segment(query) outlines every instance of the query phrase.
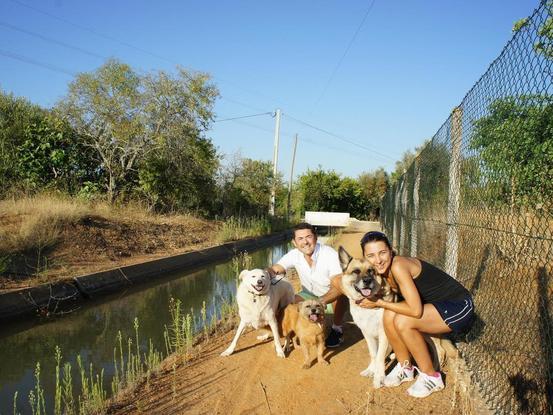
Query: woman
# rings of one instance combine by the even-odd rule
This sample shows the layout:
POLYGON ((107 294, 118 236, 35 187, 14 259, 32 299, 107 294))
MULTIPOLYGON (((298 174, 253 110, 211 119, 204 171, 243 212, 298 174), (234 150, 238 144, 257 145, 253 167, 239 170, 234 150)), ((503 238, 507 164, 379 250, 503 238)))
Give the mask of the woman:
MULTIPOLYGON (((382 300, 372 301, 364 298, 359 305, 366 308, 380 307, 385 309, 383 319, 385 331, 398 361, 398 365, 384 378, 384 386, 392 387, 414 379, 415 368, 419 373, 417 380, 407 391, 412 396, 422 398, 444 388, 441 373, 434 371, 429 350, 423 337, 423 333, 432 335, 466 331, 472 323, 474 316, 474 308, 470 293, 459 282, 443 271, 417 258, 395 255, 388 239, 384 233, 372 231, 365 234, 361 240, 361 246, 364 256, 379 274, 386 278, 392 287, 398 287, 404 301, 395 303, 382 300), (412 355, 419 368, 411 365, 410 361, 412 355)), ((340 277, 333 279, 333 287, 340 288, 340 277)))

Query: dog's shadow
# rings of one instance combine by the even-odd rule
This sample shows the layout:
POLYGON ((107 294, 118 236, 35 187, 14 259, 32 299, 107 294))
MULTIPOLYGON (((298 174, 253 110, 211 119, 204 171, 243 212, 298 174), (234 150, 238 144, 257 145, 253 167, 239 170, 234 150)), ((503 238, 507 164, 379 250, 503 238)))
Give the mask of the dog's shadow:
MULTIPOLYGON (((270 338, 264 340, 260 340, 254 339, 254 341, 252 344, 244 346, 237 346, 235 350, 233 351, 232 355, 236 355, 254 348, 256 348, 268 343, 274 343, 274 341, 272 337, 268 337, 270 338)), ((244 335, 246 334, 242 334, 241 338, 246 336, 244 335)))

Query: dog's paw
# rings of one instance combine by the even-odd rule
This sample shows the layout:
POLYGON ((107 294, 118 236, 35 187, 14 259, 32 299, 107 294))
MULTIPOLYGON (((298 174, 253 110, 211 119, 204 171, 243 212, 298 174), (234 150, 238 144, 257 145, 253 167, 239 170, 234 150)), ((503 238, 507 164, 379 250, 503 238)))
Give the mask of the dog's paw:
POLYGON ((282 350, 277 350, 277 356, 280 358, 284 358, 286 357, 284 351, 282 350))
POLYGON ((318 359, 318 363, 324 365, 324 366, 328 366, 329 364, 329 362, 328 361, 324 359, 320 359, 319 361, 318 359))
POLYGON ((382 387, 383 385, 384 387, 384 375, 375 375, 373 379, 373 388, 377 389, 382 387))
POLYGON ((374 373, 372 367, 369 366, 364 370, 360 372, 360 375, 364 377, 369 377, 373 375, 374 373))
POLYGON ((308 369, 310 368, 310 364, 306 363, 305 362, 302 366, 302 369, 308 369))
POLYGON ((231 349, 227 349, 221 353, 220 356, 230 356, 233 352, 233 350, 231 349))
POLYGON ((267 340, 270 336, 270 334, 269 333, 265 333, 267 334, 257 336, 256 338, 258 341, 262 341, 267 340))

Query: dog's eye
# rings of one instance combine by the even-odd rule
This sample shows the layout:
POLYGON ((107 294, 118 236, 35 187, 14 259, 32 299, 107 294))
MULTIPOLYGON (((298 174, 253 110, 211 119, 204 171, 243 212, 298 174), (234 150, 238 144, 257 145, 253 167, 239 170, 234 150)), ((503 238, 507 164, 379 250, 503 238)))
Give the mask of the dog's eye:
POLYGON ((353 274, 360 275, 361 271, 360 269, 354 269, 352 272, 353 274))

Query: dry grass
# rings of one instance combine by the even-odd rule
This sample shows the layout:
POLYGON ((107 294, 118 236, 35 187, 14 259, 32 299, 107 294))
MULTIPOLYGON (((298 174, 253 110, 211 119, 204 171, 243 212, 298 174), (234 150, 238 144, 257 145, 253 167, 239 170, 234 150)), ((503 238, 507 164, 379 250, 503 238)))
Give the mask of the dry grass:
POLYGON ((162 216, 153 214, 137 204, 128 204, 124 206, 114 206, 104 202, 91 202, 59 195, 41 194, 36 196, 0 201, 0 256, 33 251, 41 251, 56 244, 59 240, 63 227, 69 224, 74 224, 88 217, 100 217, 107 220, 117 222, 141 222, 148 221, 168 224, 185 222, 192 217, 188 215, 182 215, 162 216))

